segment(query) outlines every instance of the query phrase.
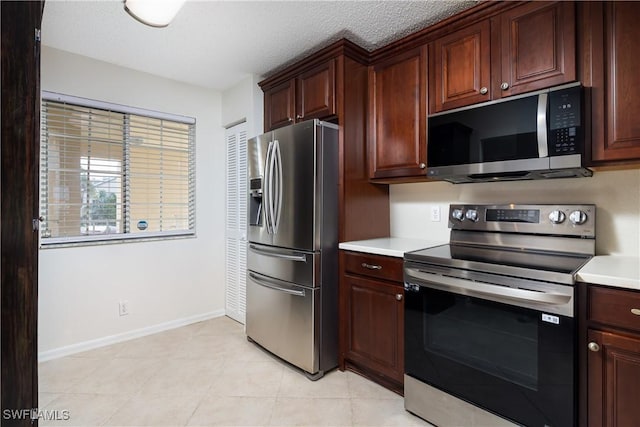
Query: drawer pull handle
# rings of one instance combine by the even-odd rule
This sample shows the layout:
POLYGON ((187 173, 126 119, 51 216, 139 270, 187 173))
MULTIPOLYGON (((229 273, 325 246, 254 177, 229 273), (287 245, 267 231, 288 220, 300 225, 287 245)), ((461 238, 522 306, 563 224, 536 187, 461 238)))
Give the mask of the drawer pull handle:
POLYGON ((588 345, 588 349, 593 352, 597 352, 600 350, 600 346, 595 342, 590 342, 588 345))
POLYGON ((364 269, 365 268, 372 270, 381 270, 382 268, 383 267, 379 265, 375 265, 366 263, 362 263, 361 265, 364 269))
POLYGON ((402 294, 396 294, 396 299, 397 301, 401 301, 403 296, 402 294))
POLYGON ((632 314, 640 316, 640 309, 636 308, 631 309, 631 311, 632 314))

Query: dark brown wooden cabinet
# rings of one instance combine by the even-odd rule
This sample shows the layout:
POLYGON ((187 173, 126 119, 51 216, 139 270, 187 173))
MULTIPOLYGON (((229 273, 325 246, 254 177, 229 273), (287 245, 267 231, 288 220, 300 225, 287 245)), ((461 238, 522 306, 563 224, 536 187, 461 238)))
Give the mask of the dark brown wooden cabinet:
POLYGON ((583 290, 586 294, 586 323, 587 329, 581 344, 586 365, 586 399, 583 399, 581 413, 582 425, 593 427, 623 427, 636 425, 640 417, 640 406, 637 401, 640 394, 640 292, 589 285, 584 285, 583 290))
POLYGON ((640 79, 638 73, 640 66, 640 3, 636 2, 616 1, 614 2, 585 2, 580 4, 582 13, 581 20, 583 84, 591 87, 592 123, 592 160, 595 165, 628 161, 640 162, 640 79))
POLYGON ((430 111, 436 112, 490 100, 491 96, 490 91, 491 84, 490 75, 490 37, 491 29, 489 20, 485 20, 438 39, 430 47, 430 111))
POLYGON ((416 176, 426 176, 426 119, 427 85, 427 51, 425 46, 386 59, 369 67, 369 136, 368 143, 369 165, 369 175, 371 179, 416 176))
POLYGON ((513 7, 496 15, 439 38, 432 43, 430 49, 431 78, 430 85, 430 112, 436 112, 540 89, 576 80, 575 4, 571 2, 530 2, 513 7))
POLYGON ((404 291, 402 281, 402 259, 347 251, 341 251, 340 258, 342 275, 340 283, 340 341, 339 360, 340 368, 353 370, 401 394, 404 389, 404 291))
POLYGON ((335 60, 331 59, 304 71, 298 75, 286 81, 265 89, 264 108, 264 121, 265 131, 271 130, 294 123, 315 118, 325 119, 334 116, 336 112, 335 95, 335 60))
POLYGON ((264 91, 264 123, 265 131, 267 131, 294 123, 295 115, 295 80, 290 80, 264 91))

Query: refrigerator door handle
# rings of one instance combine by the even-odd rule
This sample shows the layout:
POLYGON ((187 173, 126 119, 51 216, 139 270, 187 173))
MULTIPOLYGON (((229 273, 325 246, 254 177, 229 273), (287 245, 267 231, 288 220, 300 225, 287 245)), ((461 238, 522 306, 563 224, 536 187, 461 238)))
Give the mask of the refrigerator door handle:
POLYGON ((266 278, 259 277, 253 273, 249 272, 250 278, 257 284, 261 286, 275 290, 281 292, 296 296, 303 297, 305 296, 305 290, 298 290, 292 289, 285 287, 278 286, 278 281, 272 279, 268 279, 269 281, 273 281, 273 283, 269 283, 266 278))
POLYGON ((276 197, 274 203, 274 210, 275 208, 273 229, 274 234, 277 234, 280 222, 281 213, 282 209, 283 189, 283 176, 282 159, 279 141, 275 139, 274 144, 274 167, 277 166, 277 172, 278 173, 274 174, 276 183, 276 197))
POLYGON ((263 191, 264 203, 263 201, 264 209, 265 223, 267 230, 267 234, 272 234, 272 230, 271 211, 272 185, 270 184, 272 179, 270 166, 271 162, 273 147, 273 142, 270 140, 267 150, 265 162, 264 180, 263 185, 264 186, 263 191))
POLYGON ((306 254, 293 254, 291 255, 272 251, 260 248, 250 243, 249 248, 250 250, 261 255, 277 258, 293 261, 302 262, 307 262, 306 254))

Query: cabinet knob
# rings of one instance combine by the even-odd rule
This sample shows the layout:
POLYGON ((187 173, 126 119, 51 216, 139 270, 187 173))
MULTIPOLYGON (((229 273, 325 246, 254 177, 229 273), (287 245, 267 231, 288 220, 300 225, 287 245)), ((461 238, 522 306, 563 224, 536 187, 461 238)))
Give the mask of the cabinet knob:
POLYGON ((631 313, 635 315, 640 316, 640 309, 638 308, 632 308, 631 311, 631 313))
POLYGON ((509 84, 507 82, 503 82, 500 87, 501 87, 502 90, 507 90, 509 88, 509 84))
POLYGON ((296 119, 299 120, 303 118, 303 116, 299 114, 297 116, 296 114, 296 119))
POLYGON ((288 122, 292 122, 293 120, 290 116, 288 119, 288 122))
POLYGON ((488 91, 487 87, 482 87, 480 90, 480 94, 484 95, 488 93, 488 91))
POLYGON ((600 350, 600 346, 595 342, 590 342, 588 345, 588 349, 593 352, 597 352, 600 350))
POLYGON ((402 300, 403 296, 402 294, 396 294, 396 300, 400 301, 402 300))
POLYGON ((424 163, 420 163, 419 165, 420 169, 424 169, 426 168, 426 164, 424 163))

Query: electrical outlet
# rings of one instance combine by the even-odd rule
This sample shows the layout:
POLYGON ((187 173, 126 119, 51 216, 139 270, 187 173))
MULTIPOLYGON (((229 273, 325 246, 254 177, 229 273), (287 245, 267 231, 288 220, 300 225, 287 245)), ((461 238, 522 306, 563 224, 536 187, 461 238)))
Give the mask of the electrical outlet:
POLYGON ((440 222, 441 218, 440 217, 440 206, 436 205, 435 205, 431 207, 431 221, 434 222, 440 222))
POLYGON ((129 314, 129 301, 125 300, 119 302, 119 314, 120 316, 124 316, 129 314))

